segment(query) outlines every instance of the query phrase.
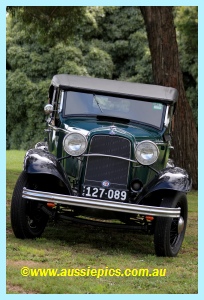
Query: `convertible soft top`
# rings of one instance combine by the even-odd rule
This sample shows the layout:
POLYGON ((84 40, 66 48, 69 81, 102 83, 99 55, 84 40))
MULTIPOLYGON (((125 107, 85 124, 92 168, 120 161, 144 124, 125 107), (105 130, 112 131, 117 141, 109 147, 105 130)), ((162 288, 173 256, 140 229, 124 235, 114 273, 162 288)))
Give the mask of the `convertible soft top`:
POLYGON ((88 77, 72 75, 64 74, 59 74, 54 76, 52 80, 51 85, 62 88, 68 90, 79 90, 85 92, 89 92, 101 94, 115 95, 117 96, 144 99, 151 101, 165 102, 169 104, 173 104, 177 101, 178 97, 178 91, 174 88, 161 86, 157 85, 128 82, 113 80, 103 79, 88 77))

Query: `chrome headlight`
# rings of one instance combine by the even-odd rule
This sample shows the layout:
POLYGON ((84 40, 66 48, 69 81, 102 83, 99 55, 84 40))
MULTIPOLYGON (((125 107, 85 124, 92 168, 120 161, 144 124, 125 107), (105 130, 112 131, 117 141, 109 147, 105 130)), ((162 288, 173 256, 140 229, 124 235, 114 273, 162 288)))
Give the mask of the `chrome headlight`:
POLYGON ((154 163, 158 158, 159 154, 159 150, 157 146, 154 142, 150 141, 142 141, 136 146, 135 153, 136 158, 139 163, 143 165, 150 165, 154 163))
POLYGON ((84 153, 87 147, 87 140, 85 136, 79 133, 73 133, 75 132, 67 134, 64 138, 63 143, 64 150, 70 155, 73 156, 79 156, 84 153))

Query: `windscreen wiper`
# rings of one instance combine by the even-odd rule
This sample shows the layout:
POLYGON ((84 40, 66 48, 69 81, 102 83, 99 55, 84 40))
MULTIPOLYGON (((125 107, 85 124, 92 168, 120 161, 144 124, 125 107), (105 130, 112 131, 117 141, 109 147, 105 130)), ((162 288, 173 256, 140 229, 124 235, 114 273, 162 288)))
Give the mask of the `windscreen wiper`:
POLYGON ((96 96, 97 95, 93 94, 93 97, 99 108, 102 113, 103 113, 103 111, 96 96))

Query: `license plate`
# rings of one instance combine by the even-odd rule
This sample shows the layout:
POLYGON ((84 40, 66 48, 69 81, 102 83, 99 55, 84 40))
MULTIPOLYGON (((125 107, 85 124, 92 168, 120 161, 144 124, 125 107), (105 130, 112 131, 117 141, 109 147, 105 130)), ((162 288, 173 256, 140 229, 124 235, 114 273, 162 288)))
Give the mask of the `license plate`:
POLYGON ((102 199, 115 200, 125 201, 127 197, 127 191, 122 190, 118 190, 101 188, 96 187, 84 186, 82 192, 82 196, 87 197, 102 199))

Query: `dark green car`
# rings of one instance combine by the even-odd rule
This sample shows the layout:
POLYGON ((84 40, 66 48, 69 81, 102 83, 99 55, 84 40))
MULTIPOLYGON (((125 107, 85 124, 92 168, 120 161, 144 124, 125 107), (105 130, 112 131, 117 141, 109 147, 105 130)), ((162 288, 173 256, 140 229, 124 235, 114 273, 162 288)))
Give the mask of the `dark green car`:
POLYGON ((24 168, 16 184, 13 194, 11 209, 11 218, 13 231, 17 238, 33 238, 41 236, 49 218, 56 220, 60 219, 89 224, 96 226, 107 226, 137 230, 141 230, 145 233, 154 234, 155 253, 159 256, 177 256, 185 235, 188 208, 186 194, 191 188, 191 179, 185 170, 174 166, 169 159, 171 144, 171 122, 179 93, 174 88, 110 80, 60 74, 53 77, 49 90, 49 103, 45 107, 45 111, 48 116, 45 132, 45 140, 36 144, 35 148, 27 151, 24 161, 24 168))

